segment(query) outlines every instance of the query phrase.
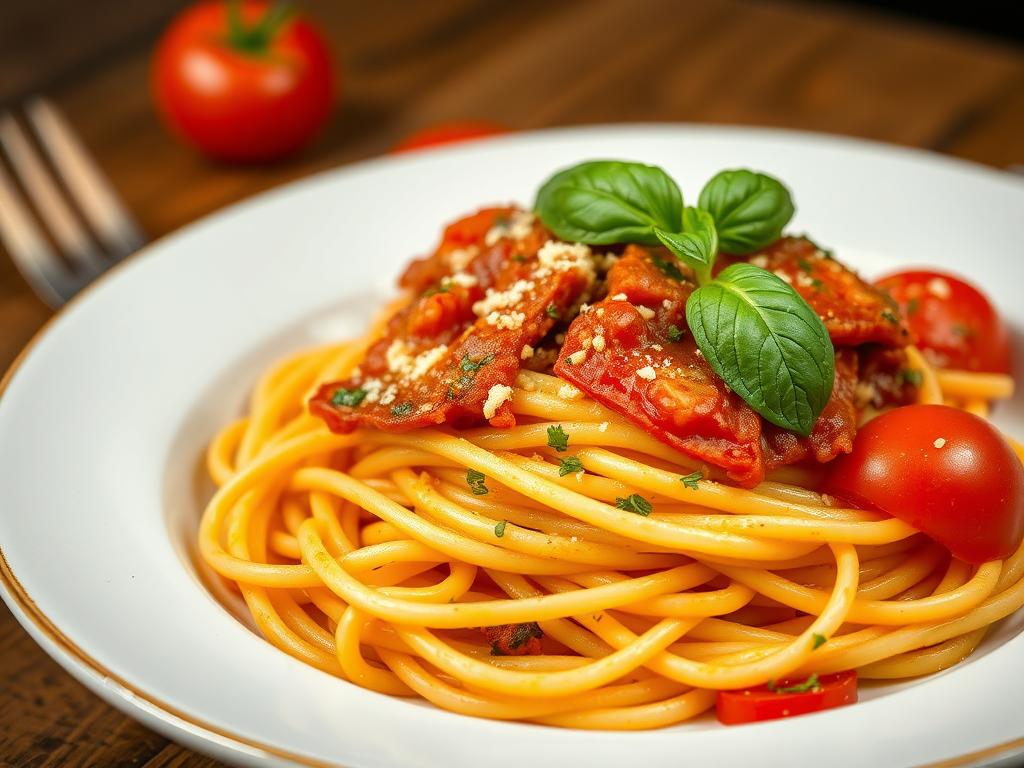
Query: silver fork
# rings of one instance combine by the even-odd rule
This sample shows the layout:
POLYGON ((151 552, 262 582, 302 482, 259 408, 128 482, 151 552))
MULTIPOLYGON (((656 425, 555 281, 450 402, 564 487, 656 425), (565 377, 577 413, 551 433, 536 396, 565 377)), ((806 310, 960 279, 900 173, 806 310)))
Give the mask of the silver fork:
POLYGON ((46 99, 36 98, 23 105, 21 119, 12 110, 0 116, 0 144, 8 164, 9 173, 0 157, 0 240, 33 291, 50 306, 57 309, 100 274, 142 246, 147 240, 97 165, 56 107, 46 99))

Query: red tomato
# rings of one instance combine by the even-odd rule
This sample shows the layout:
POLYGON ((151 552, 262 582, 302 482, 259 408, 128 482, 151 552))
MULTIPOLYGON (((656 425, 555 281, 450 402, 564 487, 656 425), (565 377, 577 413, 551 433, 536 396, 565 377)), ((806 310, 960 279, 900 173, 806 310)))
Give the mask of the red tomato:
POLYGON ((1024 468, 1009 444, 991 424, 975 415, 943 405, 914 405, 891 410, 870 421, 857 433, 852 452, 834 461, 824 484, 827 492, 852 502, 883 511, 908 523, 948 548, 957 557, 973 565, 1007 557, 1016 551, 1024 537, 1024 468))
POLYGON ((230 10, 233 4, 221 1, 197 3, 178 16, 165 33, 155 53, 152 70, 152 88, 158 108, 174 132, 204 152, 216 158, 233 161, 264 161, 282 157, 305 145, 325 124, 332 106, 334 84, 329 51, 323 38, 309 22, 294 14, 282 15, 279 4, 272 6, 265 0, 246 0, 237 5, 237 15, 230 10))
POLYGON ((423 129, 412 134, 401 141, 393 148, 392 153, 401 153, 424 148, 491 136, 507 133, 508 129, 497 124, 484 121, 462 121, 445 123, 423 129))
MULTIPOLYGON (((816 687, 800 692, 783 692, 778 689, 794 686, 793 681, 781 681, 772 689, 766 686, 734 691, 720 691, 717 697, 716 710, 719 721, 729 725, 784 718, 823 710, 857 702, 857 676, 855 671, 846 671, 821 677, 816 687)), ((798 681, 796 685, 806 685, 806 681, 798 681)))
POLYGON ((888 291, 899 304, 919 344, 936 366, 946 368, 1003 373, 1010 373, 1011 359, 1008 333, 998 314, 984 294, 972 285, 950 274, 932 271, 908 271, 894 274, 877 281, 877 285, 888 291))

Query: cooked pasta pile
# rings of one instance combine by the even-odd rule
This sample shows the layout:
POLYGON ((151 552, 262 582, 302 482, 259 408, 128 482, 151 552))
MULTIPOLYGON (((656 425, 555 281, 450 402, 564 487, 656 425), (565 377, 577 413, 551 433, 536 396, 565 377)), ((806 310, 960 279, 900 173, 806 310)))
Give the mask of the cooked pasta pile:
MULTIPOLYGON (((751 491, 718 482, 697 464, 576 391, 568 400, 559 378, 523 370, 511 400, 518 425, 510 429, 420 430, 398 434, 362 429, 347 435, 333 434, 305 408, 316 386, 348 375, 367 347, 365 340, 303 352, 275 367, 257 384, 247 416, 223 429, 209 448, 208 469, 219 488, 202 518, 199 543, 203 560, 241 593, 261 633, 278 648, 328 673, 384 694, 421 697, 440 707, 474 716, 592 729, 648 729, 685 721, 714 706, 716 691, 760 685, 766 681, 854 669, 865 679, 906 678, 941 670, 966 659, 993 624, 1024 605, 1024 552, 976 567, 965 564, 897 518, 843 507, 814 491, 816 476, 809 470, 787 468, 751 491), (542 633, 540 654, 500 656, 480 628, 516 624, 532 638, 542 633), (615 501, 639 493, 654 506, 648 517, 617 508, 615 501), (560 424, 569 441, 565 454, 548 447, 546 428, 560 424), (583 469, 559 476, 559 458, 576 456, 583 469), (483 475, 474 488, 466 480, 470 469, 483 475)), ((1005 376, 934 371, 911 349, 925 402, 949 402, 985 415, 991 400, 1008 395, 1013 383, 1005 376)))

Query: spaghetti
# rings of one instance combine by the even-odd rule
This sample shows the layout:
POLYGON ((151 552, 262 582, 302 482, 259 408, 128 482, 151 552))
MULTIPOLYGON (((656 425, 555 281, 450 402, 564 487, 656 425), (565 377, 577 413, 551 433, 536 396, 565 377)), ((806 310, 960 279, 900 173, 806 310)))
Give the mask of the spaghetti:
POLYGON ((314 667, 380 693, 422 699, 467 715, 589 729, 649 729, 685 721, 716 705, 723 723, 785 716, 855 701, 856 677, 893 680, 940 671, 969 657, 993 624, 1024 606, 1024 474, 1021 453, 985 421, 992 402, 1012 395, 1007 346, 991 310, 987 334, 952 333, 969 317, 953 317, 944 336, 929 331, 955 310, 940 303, 956 293, 987 307, 967 284, 926 273, 895 281, 903 302, 864 281, 807 238, 780 237, 794 207, 780 181, 748 171, 724 171, 707 184, 698 209, 686 209, 672 179, 656 168, 606 160, 557 173, 540 189, 536 215, 515 208, 485 209, 450 226, 434 255, 412 263, 401 279, 406 292, 359 340, 310 349, 277 364, 256 384, 246 416, 224 428, 210 444, 206 465, 218 488, 200 520, 200 556, 244 601, 258 630, 276 647, 314 667), (963 456, 973 456, 976 477, 965 479, 963 456))
MULTIPOLYGON (((207 467, 220 488, 204 513, 199 545, 205 561, 240 591, 260 631, 280 649, 323 670, 384 694, 423 697, 438 706, 466 714, 579 728, 632 729, 660 727, 692 718, 713 705, 716 690, 748 687, 787 676, 855 669, 865 678, 891 679, 926 674, 954 665, 972 652, 991 625, 1024 605, 1024 552, 974 568, 954 559, 903 522, 870 512, 840 508, 807 487, 771 480, 750 491, 704 478, 690 488, 679 481, 699 467, 593 400, 560 398, 561 379, 522 370, 511 403, 520 425, 510 429, 428 430, 399 434, 370 430, 334 435, 304 409, 306 398, 322 382, 345 374, 359 361, 367 340, 307 351, 273 368, 257 385, 247 417, 226 427, 211 444, 207 467), (546 639, 540 655, 498 656, 476 628, 535 621, 546 639), (547 445, 546 429, 560 424, 584 470, 559 477, 558 453, 547 445), (634 493, 644 493, 655 509, 648 517, 624 514, 613 503, 634 493), (475 495, 464 480, 469 469, 484 473, 488 494, 475 495)), ((922 386, 923 396, 980 403, 1011 388, 988 375, 936 373, 914 354, 925 380, 951 389, 922 386)))

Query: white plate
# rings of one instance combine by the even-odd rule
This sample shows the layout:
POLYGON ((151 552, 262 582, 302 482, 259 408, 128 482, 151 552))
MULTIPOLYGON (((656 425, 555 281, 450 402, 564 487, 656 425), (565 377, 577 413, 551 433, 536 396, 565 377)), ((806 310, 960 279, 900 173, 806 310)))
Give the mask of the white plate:
MULTIPOLYGON (((234 762, 325 762, 353 766, 534 766, 638 764, 648 768, 681 764, 758 765, 916 765, 965 755, 1024 738, 1024 639, 1020 615, 996 629, 974 659, 950 672, 902 686, 867 690, 858 705, 791 720, 726 729, 709 717, 671 729, 641 733, 593 733, 472 719, 366 691, 304 665, 270 646, 230 614, 204 587, 192 560, 194 532, 205 491, 198 460, 216 427, 238 413, 258 371, 279 355, 310 341, 358 332, 407 259, 432 247, 444 222, 485 203, 515 200, 528 204, 539 183, 553 170, 586 158, 628 158, 660 164, 676 177, 691 201, 710 174, 724 167, 748 166, 773 172, 792 186, 799 209, 793 230, 805 230, 867 273, 907 264, 931 264, 963 272, 983 285, 1017 329, 1024 325, 1020 236, 1024 186, 1011 176, 933 155, 861 142, 776 131, 664 126, 595 128, 519 135, 464 147, 375 161, 315 177, 224 211, 153 245, 63 312, 15 369, 0 400, 0 547, 5 599, 35 639, 71 673, 116 706, 178 741, 234 762)), ((999 411, 1002 426, 1024 435, 1024 408, 1021 401, 999 411)))

